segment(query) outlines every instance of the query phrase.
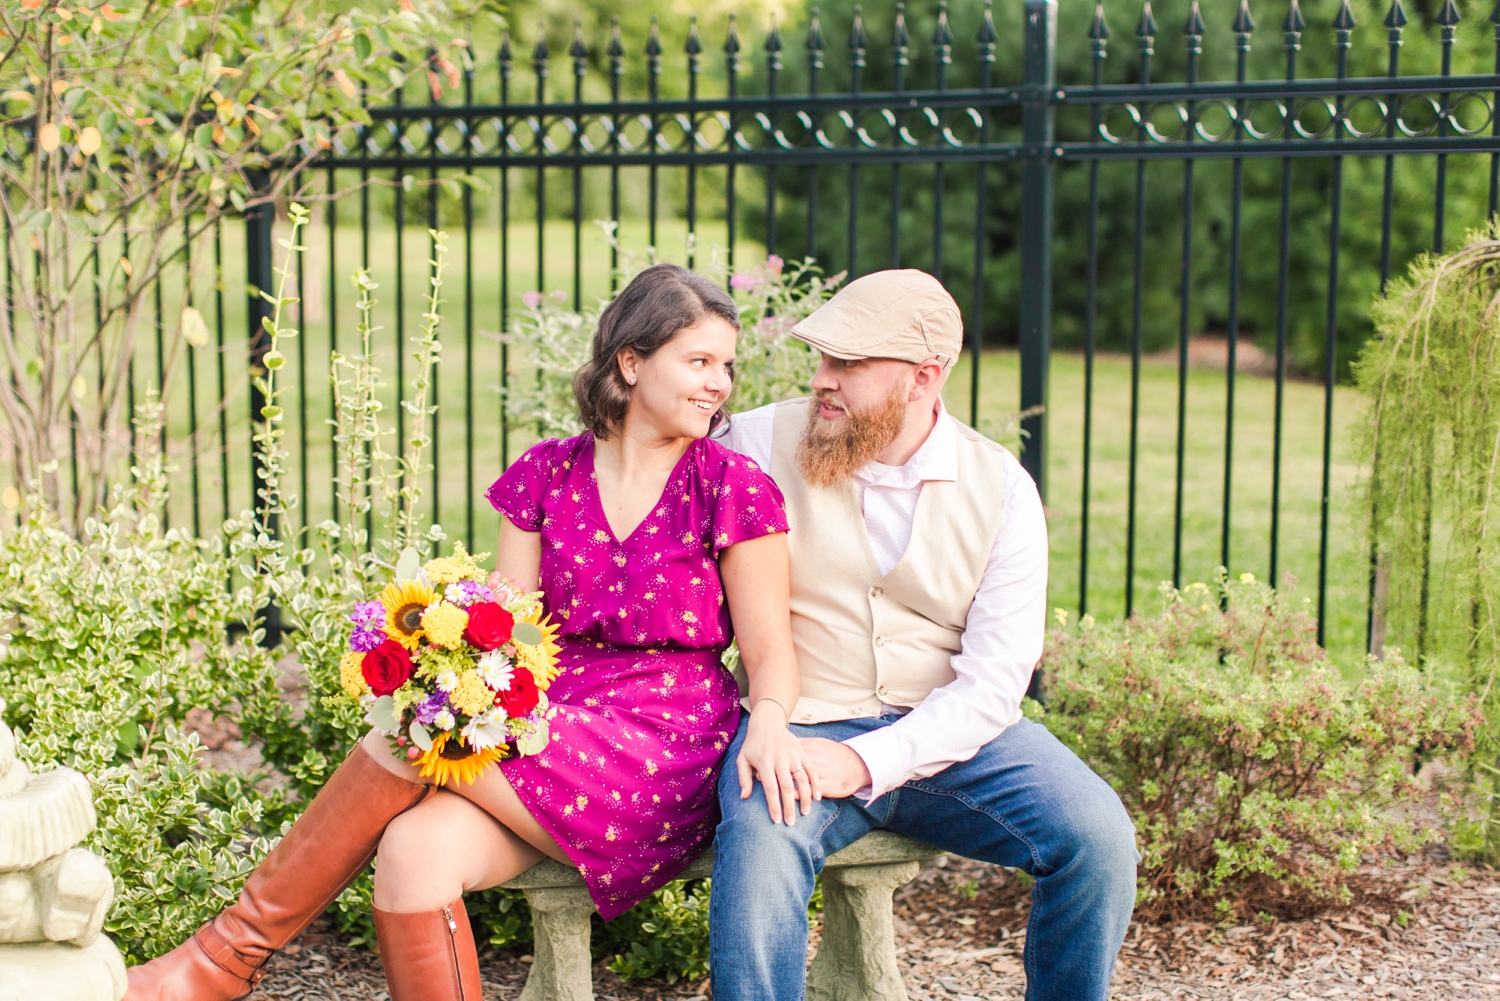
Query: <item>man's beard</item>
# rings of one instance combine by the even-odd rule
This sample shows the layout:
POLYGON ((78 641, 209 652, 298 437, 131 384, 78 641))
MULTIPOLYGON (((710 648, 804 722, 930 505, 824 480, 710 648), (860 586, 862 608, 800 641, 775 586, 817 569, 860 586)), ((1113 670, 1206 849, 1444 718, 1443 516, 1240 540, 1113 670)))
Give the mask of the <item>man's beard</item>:
POLYGON ((827 398, 827 393, 815 392, 804 430, 796 451, 796 461, 805 480, 815 487, 826 488, 848 479, 888 448, 903 431, 909 386, 902 380, 883 403, 864 411, 846 410, 842 421, 827 421, 820 416, 818 402, 827 398))

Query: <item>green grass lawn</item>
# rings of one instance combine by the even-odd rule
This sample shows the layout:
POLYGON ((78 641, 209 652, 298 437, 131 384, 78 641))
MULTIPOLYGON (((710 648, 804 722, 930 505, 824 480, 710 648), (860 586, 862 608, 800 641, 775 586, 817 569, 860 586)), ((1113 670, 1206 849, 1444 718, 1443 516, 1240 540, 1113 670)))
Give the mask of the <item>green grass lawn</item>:
MULTIPOLYGON (((1097 617, 1120 617, 1124 612, 1130 394, 1130 358, 1107 354, 1096 359, 1087 609, 1097 617)), ((1157 607, 1157 584, 1172 577, 1177 391, 1176 363, 1147 362, 1142 366, 1134 607, 1144 611, 1157 607)), ((1051 554, 1049 596, 1054 607, 1079 609, 1084 359, 1078 354, 1058 354, 1051 359, 1047 506, 1051 554)), ((1367 572, 1355 491, 1358 469, 1350 445, 1350 424, 1359 418, 1363 404, 1356 391, 1339 386, 1335 391, 1326 644, 1337 660, 1348 667, 1364 655, 1367 572)), ((1225 376, 1220 372, 1194 370, 1189 375, 1184 481, 1182 583, 1211 579, 1219 565, 1224 475, 1225 376)), ((1278 573, 1297 577, 1297 593, 1316 602, 1321 468, 1323 387, 1308 382, 1286 383, 1278 573)), ((1269 572, 1270 511, 1274 381, 1244 374, 1237 379, 1229 571, 1265 578, 1269 572)), ((981 365, 981 426, 1018 407, 1018 355, 1004 351, 986 353, 981 365)), ((969 374, 963 362, 950 380, 946 399, 954 414, 967 419, 969 374)))
MULTIPOLYGON (((481 550, 491 549, 496 517, 480 495, 501 469, 499 235, 490 228, 474 233, 472 327, 466 341, 463 233, 451 235, 437 399, 441 405, 437 455, 442 486, 438 521, 456 538, 472 533, 481 550)), ((221 453, 228 462, 230 511, 242 510, 250 501, 244 321, 242 233, 226 231, 224 252, 228 448, 217 441, 217 351, 211 346, 167 362, 171 450, 179 484, 170 513, 173 524, 189 525, 192 517, 191 471, 197 461, 200 526, 209 531, 221 518, 221 453), (197 395, 198 451, 190 449, 189 361, 197 395)), ((330 470, 328 364, 331 315, 336 319, 340 348, 354 346, 356 312, 348 276, 360 259, 359 229, 340 227, 335 248, 336 303, 329 303, 328 232, 319 221, 307 235, 304 338, 283 348, 292 361, 281 373, 295 391, 288 401, 289 491, 303 495, 293 525, 314 524, 335 514, 330 470)), ((1129 358, 1103 355, 1096 364, 1087 610, 1100 618, 1124 613, 1129 392, 1129 358)), ((1135 606, 1145 611, 1155 607, 1157 583, 1171 577, 1177 392, 1175 365, 1148 360, 1142 369, 1135 606)), ((1079 608, 1083 363, 1078 355, 1060 354, 1053 358, 1049 415, 1048 511, 1052 554, 1050 595, 1053 606, 1079 608)), ((1221 372, 1194 371, 1189 375, 1182 582, 1211 578, 1219 562, 1222 500, 1225 378, 1221 372)), ((1296 575, 1303 596, 1316 598, 1323 391, 1318 385, 1293 381, 1286 385, 1279 572, 1296 575)), ((1336 392, 1327 643, 1340 662, 1351 665, 1364 650, 1365 571, 1353 494, 1357 472, 1347 432, 1362 407, 1357 394, 1341 386, 1336 392)), ((1269 571, 1273 382, 1261 376, 1238 379, 1229 570, 1265 576, 1269 571)), ((394 232, 372 231, 370 255, 378 290, 379 353, 388 382, 394 380, 397 318, 394 232)), ((993 434, 1018 407, 1017 354, 993 350, 981 363, 980 426, 993 434)), ((403 241, 405 336, 417 333, 427 272, 428 235, 410 226, 403 241)), ((547 289, 571 289, 572 226, 560 220, 546 229, 547 289)), ((517 224, 511 228, 511 303, 534 286, 535 225, 517 224)), ((585 298, 607 293, 609 250, 595 227, 585 226, 583 253, 585 298)), ((946 394, 953 414, 968 417, 968 358, 955 371, 946 394)), ((681 222, 663 223, 658 239, 668 259, 684 259, 681 222)), ((212 274, 201 266, 195 277, 196 300, 213 326, 212 274)), ((700 267, 725 237, 722 224, 707 223, 699 227, 700 267)), ((155 381, 155 350, 148 339, 136 352, 140 387, 155 381)), ((183 291, 167 282, 163 313, 170 346, 183 291)), ((513 419, 508 454, 513 457, 534 439, 530 427, 513 419)), ((633 224, 622 234, 627 246, 645 244, 644 226, 633 224)), ((760 260, 762 248, 746 242, 737 247, 741 262, 760 260)), ((195 257, 210 260, 206 245, 195 257)))

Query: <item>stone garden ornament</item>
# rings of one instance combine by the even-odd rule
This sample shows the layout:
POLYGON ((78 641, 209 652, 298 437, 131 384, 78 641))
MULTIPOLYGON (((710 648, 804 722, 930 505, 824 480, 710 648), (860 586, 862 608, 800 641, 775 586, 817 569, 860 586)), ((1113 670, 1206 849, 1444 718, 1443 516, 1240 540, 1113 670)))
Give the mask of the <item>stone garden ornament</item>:
POLYGON ((0 720, 0 1001, 119 1001, 126 989, 125 963, 116 946, 100 931, 114 895, 113 878, 101 859, 77 845, 97 824, 86 777, 72 769, 60 768, 34 776, 17 756, 13 732, 0 720))

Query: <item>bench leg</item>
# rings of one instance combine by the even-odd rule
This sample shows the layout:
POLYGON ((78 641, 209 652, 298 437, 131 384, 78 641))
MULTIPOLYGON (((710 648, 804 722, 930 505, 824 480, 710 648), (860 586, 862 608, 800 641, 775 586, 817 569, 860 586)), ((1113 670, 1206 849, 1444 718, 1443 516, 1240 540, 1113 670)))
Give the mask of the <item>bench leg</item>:
POLYGON ((808 1001, 906 1001, 907 996, 899 972, 895 950, 892 904, 894 890, 914 878, 921 868, 918 861, 869 865, 825 869, 823 876, 824 911, 821 943, 809 971, 807 990, 808 1001))
POLYGON ((519 1001, 593 1001, 590 947, 590 918, 595 908, 587 890, 582 887, 530 889, 523 891, 531 908, 534 930, 534 960, 519 1001))

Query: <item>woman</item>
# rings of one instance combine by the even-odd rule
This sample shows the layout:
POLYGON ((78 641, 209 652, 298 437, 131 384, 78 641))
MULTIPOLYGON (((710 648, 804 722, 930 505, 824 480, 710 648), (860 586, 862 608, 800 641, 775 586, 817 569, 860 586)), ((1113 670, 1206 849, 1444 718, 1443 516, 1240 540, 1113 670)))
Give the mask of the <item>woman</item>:
POLYGON ((777 487, 755 464, 707 439, 731 391, 738 318, 732 299, 714 284, 675 265, 658 265, 639 274, 601 316, 591 360, 574 381, 585 434, 540 443, 520 458, 487 492, 502 517, 496 575, 545 593, 546 607, 562 627, 561 673, 547 693, 556 709, 550 746, 539 755, 506 759, 471 785, 435 791, 375 730, 366 736, 246 885, 238 901, 170 954, 131 971, 127 1001, 240 998, 254 988, 272 952, 289 942, 339 894, 378 850, 373 911, 392 1001, 476 1001, 480 996, 476 951, 460 895, 503 883, 547 856, 578 866, 603 917, 613 918, 676 876, 713 836, 717 766, 739 723, 739 691, 719 662, 733 626, 749 681, 750 734, 738 764, 764 782, 772 818, 792 823, 816 795, 786 717, 799 689, 791 641, 785 514, 777 487))

